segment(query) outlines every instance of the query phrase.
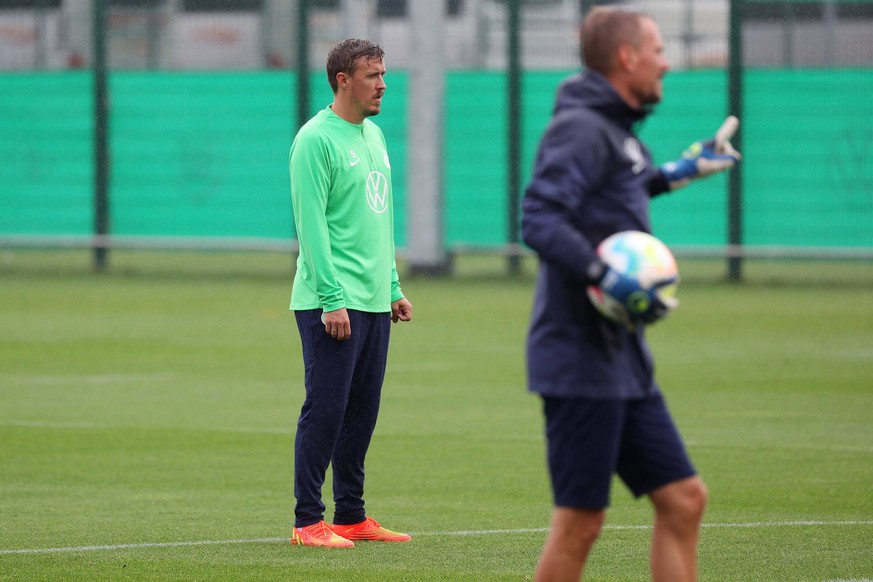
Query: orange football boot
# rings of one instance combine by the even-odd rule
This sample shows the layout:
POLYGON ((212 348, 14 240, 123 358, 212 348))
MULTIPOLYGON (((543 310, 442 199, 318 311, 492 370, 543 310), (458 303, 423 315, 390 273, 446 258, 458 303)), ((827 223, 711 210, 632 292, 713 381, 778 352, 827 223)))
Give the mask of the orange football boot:
POLYGON ((343 548, 354 547, 354 543, 348 539, 334 532, 328 524, 323 520, 317 523, 299 528, 294 526, 290 541, 291 545, 317 546, 343 548))
POLYGON ((410 535, 403 533, 394 532, 383 527, 375 520, 368 516, 365 521, 355 524, 344 525, 338 524, 332 524, 331 527, 335 533, 349 540, 372 541, 401 542, 408 541, 412 539, 410 535))

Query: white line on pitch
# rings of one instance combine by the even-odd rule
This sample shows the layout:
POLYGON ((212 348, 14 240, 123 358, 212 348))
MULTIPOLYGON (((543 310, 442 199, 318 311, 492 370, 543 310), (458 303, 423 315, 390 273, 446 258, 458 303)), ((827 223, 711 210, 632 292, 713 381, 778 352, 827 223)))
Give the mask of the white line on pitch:
POLYGON ((185 541, 177 542, 126 544, 103 545, 30 549, 0 550, 0 555, 17 554, 28 554, 70 552, 81 552, 126 549, 163 548, 183 547, 207 545, 223 545, 269 543, 284 541, 286 538, 261 538, 259 539, 220 540, 185 541))
MULTIPOLYGON (((832 526, 864 526, 873 525, 873 521, 841 521, 837 522, 819 521, 758 522, 744 523, 703 523, 701 528, 716 529, 760 528, 769 527, 832 526)), ((423 532, 416 535, 421 536, 430 536, 469 535, 467 536, 498 534, 539 533, 548 531, 548 528, 537 528, 535 529, 505 529, 439 532, 423 532)), ((651 525, 605 525, 604 530, 642 530, 651 529, 651 525)))
POLYGON ((0 426, 8 426, 30 428, 70 429, 96 429, 101 428, 99 425, 87 422, 69 422, 41 420, 30 420, 0 419, 0 426))
MULTIPOLYGON (((253 544, 285 542, 288 538, 255 538, 257 539, 213 540, 127 544, 103 545, 25 549, 1 549, 0 555, 100 551, 124 549, 165 548, 216 545, 253 544)), ((734 529, 739 528, 790 527, 830 526, 873 526, 873 521, 801 521, 734 523, 703 523, 702 528, 734 529)), ((466 536, 507 534, 545 533, 549 528, 530 528, 528 529, 503 529, 412 533, 416 537, 443 536, 466 536)), ((605 525, 604 530, 640 530, 651 529, 650 525, 605 525)))
POLYGON ((12 376, 11 381, 24 385, 51 386, 76 384, 89 385, 112 384, 124 384, 138 382, 149 382, 166 381, 174 379, 177 374, 164 372, 158 373, 124 374, 108 374, 73 376, 50 375, 38 376, 12 376))

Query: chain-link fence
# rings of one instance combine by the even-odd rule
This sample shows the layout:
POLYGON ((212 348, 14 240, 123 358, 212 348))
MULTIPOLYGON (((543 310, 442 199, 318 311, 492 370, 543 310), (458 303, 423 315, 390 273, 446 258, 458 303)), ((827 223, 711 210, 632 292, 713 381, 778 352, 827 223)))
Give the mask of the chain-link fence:
MULTIPOLYGON (((299 0, 110 0, 108 20, 109 65, 112 69, 220 70, 253 70, 297 66, 295 48, 299 0)), ((620 2, 594 2, 582 0, 528 0, 522 3, 523 22, 522 37, 524 67, 532 69, 573 69, 578 62, 575 23, 580 21, 585 10, 594 4, 616 4, 648 12, 658 19, 674 69, 725 67, 728 61, 728 0, 643 0, 620 2)), ((742 10, 747 66, 797 67, 871 66, 873 47, 873 4, 864 0, 798 1, 746 1, 742 10)), ((53 70, 86 67, 91 56, 94 0, 5 0, 0 3, 0 70, 53 70)), ((389 50, 394 67, 405 69, 415 33, 408 24, 409 0, 309 0, 312 67, 321 67, 322 56, 337 39, 352 36, 375 38, 389 50)), ((447 0, 446 7, 444 59, 450 69, 503 69, 506 65, 506 2, 501 0, 447 0)))

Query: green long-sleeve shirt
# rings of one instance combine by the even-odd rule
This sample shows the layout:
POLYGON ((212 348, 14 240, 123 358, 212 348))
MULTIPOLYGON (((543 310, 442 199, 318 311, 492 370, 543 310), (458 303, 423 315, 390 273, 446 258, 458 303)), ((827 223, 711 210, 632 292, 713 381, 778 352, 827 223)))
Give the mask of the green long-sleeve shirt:
POLYGON ((291 298, 291 310, 321 309, 328 311, 345 308, 369 312, 391 311, 391 303, 403 297, 395 264, 394 221, 390 164, 383 132, 367 118, 362 124, 352 124, 339 117, 328 107, 321 111, 300 129, 292 144, 289 156, 292 205, 300 250, 291 298))

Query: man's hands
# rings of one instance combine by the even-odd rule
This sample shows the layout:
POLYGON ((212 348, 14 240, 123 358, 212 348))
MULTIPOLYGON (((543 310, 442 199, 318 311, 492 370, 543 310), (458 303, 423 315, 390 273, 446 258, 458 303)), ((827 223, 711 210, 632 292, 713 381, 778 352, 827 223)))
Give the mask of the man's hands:
POLYGON ((669 278, 658 281, 646 290, 637 278, 626 276, 609 267, 598 285, 602 291, 624 307, 631 326, 641 323, 651 323, 666 315, 678 302, 675 298, 663 299, 657 293, 660 288, 674 283, 676 278, 669 278))
POLYGON ((409 322, 412 318, 412 305, 406 298, 402 298, 391 303, 392 312, 392 322, 397 323, 398 321, 409 322))
POLYGON ((660 170, 669 184, 671 192, 688 184, 691 180, 711 175, 731 168, 742 158, 741 154, 734 149, 730 142, 738 127, 740 121, 734 116, 728 116, 713 138, 708 140, 695 142, 684 152, 679 160, 668 162, 660 166, 660 170))
POLYGON ((334 339, 340 341, 345 341, 351 336, 351 328, 349 316, 346 308, 342 308, 328 312, 323 312, 322 319, 325 325, 325 332, 329 334, 334 339))
MULTIPOLYGON (((342 308, 332 311, 322 313, 322 320, 325 326, 325 332, 329 334, 334 339, 340 341, 346 341, 351 335, 351 327, 348 312, 346 308, 342 308)), ((412 320, 412 305, 405 297, 391 303, 391 318, 394 323, 401 321, 406 322, 412 320)))

